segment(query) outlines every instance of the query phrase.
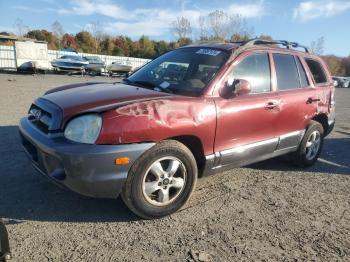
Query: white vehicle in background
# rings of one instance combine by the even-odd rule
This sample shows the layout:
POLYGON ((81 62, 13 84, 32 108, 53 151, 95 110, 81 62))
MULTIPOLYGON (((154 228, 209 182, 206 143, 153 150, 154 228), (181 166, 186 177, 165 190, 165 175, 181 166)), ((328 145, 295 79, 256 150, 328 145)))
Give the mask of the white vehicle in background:
POLYGON ((350 77, 344 77, 345 81, 344 82, 344 87, 346 88, 350 88, 350 77))
POLYGON ((350 77, 343 77, 337 76, 333 76, 332 78, 335 82, 335 87, 340 88, 350 88, 350 77))
POLYGON ((133 71, 133 67, 130 61, 125 61, 127 62, 113 62, 109 65, 108 65, 106 69, 109 74, 109 75, 118 74, 127 74, 132 71, 133 71))
POLYGON ((51 63, 52 66, 55 70, 60 71, 80 71, 84 69, 88 66, 89 62, 84 59, 80 56, 76 55, 64 55, 60 57, 60 58, 52 60, 51 63))
POLYGON ((97 56, 84 56, 83 59, 87 61, 88 61, 88 65, 84 68, 88 71, 99 73, 103 72, 102 71, 105 67, 106 66, 104 61, 103 61, 97 56))

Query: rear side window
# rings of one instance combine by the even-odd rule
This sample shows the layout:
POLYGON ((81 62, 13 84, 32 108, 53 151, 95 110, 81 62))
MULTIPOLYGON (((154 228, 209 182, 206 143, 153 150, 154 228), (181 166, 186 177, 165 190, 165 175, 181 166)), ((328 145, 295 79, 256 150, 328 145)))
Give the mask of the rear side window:
POLYGON ((327 82, 327 78, 325 74, 325 72, 321 64, 317 61, 313 59, 306 58, 305 60, 312 74, 316 84, 325 83, 327 82))
POLYGON ((277 80, 278 89, 281 90, 287 90, 300 88, 300 84, 298 71, 294 56, 285 54, 273 54, 274 61, 275 65, 277 80))
POLYGON ((302 64, 301 63, 300 59, 298 58, 296 58, 297 64, 298 69, 300 78, 301 87, 305 87, 309 86, 309 84, 306 73, 302 64))
POLYGON ((236 79, 243 79, 249 81, 251 88, 251 93, 260 93, 269 92, 271 88, 270 72, 270 68, 269 59, 267 53, 256 53, 250 55, 245 58, 238 64, 234 68, 229 77, 229 81, 232 81, 236 79))

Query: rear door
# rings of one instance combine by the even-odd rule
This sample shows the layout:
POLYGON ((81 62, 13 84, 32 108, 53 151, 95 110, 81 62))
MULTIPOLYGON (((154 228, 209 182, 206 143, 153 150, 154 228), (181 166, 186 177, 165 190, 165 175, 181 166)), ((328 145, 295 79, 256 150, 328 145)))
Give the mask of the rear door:
POLYGON ((328 115, 328 124, 330 125, 334 123, 335 117, 335 113, 334 90, 334 86, 330 75, 326 69, 325 71, 326 66, 320 59, 305 57, 304 60, 311 74, 312 81, 314 82, 316 94, 316 100, 318 113, 324 113, 328 115))
POLYGON ((316 99, 316 95, 315 88, 309 80, 302 62, 298 56, 287 53, 283 53, 273 52, 272 54, 275 71, 277 89, 280 102, 280 110, 279 119, 275 127, 280 140, 277 150, 297 147, 304 133, 304 131, 310 120, 314 116, 317 107, 314 102, 316 99))

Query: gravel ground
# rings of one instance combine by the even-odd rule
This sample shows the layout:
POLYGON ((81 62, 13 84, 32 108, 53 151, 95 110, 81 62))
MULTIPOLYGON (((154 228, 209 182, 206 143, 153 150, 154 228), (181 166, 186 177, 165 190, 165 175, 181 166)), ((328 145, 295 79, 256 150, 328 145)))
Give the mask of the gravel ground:
POLYGON ((0 74, 0 145, 0 217, 4 217, 10 236, 10 241, 15 261, 195 261, 199 260, 218 261, 284 260, 350 261, 350 89, 338 89, 336 94, 337 108, 337 121, 335 131, 326 139, 322 156, 314 167, 304 170, 275 159, 200 179, 197 188, 187 206, 170 217, 151 221, 140 220, 132 214, 120 200, 99 200, 86 198, 59 188, 35 172, 31 167, 20 145, 17 128, 19 119, 26 113, 32 101, 48 89, 65 83, 100 80, 113 81, 109 78, 47 75, 41 76, 0 74))

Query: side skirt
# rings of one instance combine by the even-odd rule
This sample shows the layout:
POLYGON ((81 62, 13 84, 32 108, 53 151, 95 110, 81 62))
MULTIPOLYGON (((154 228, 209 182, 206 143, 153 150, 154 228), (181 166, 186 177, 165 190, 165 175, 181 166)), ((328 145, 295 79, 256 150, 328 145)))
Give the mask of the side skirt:
POLYGON ((206 176, 220 172, 230 169, 245 166, 254 163, 286 154, 297 150, 306 130, 302 130, 285 134, 278 137, 258 142, 229 149, 207 156, 206 157, 206 164, 202 174, 202 176, 206 176))

